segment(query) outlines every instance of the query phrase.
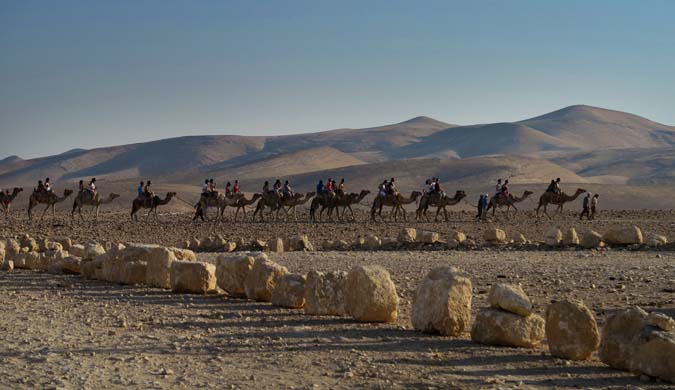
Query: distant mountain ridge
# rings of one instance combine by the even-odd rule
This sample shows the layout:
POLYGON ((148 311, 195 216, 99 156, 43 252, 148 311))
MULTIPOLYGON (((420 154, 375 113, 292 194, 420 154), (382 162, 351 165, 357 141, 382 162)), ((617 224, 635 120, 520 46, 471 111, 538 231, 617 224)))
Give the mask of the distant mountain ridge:
POLYGON ((540 174, 534 169, 522 169, 528 174, 520 176, 521 181, 545 180, 554 172, 568 175, 571 180, 618 180, 629 183, 669 182, 675 169, 675 128, 631 114, 578 104, 522 121, 460 126, 421 116, 395 124, 362 129, 340 129, 311 133, 276 136, 246 136, 226 135, 190 136, 86 150, 76 149, 57 155, 25 160, 13 155, 0 161, 0 186, 27 185, 47 176, 60 183, 94 176, 114 181, 141 178, 161 178, 164 182, 189 184, 201 176, 242 179, 307 175, 321 176, 321 172, 334 170, 355 175, 379 177, 392 166, 399 175, 411 175, 411 182, 428 175, 434 164, 454 172, 436 174, 451 180, 471 180, 498 174, 496 160, 507 161, 513 171, 526 164, 547 164, 540 174), (624 149, 632 152, 623 154, 611 151, 624 149), (576 165, 576 159, 584 160, 576 165))

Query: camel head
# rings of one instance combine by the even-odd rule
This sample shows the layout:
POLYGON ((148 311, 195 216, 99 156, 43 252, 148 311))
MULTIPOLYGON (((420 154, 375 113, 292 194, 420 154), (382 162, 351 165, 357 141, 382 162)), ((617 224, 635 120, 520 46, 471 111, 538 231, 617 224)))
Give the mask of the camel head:
POLYGON ((73 195, 73 190, 67 189, 65 189, 64 192, 64 197, 67 197, 71 195, 72 193, 73 195))
POLYGON ((167 199, 171 199, 176 196, 177 196, 177 193, 175 192, 168 192, 166 197, 167 199))
POLYGON ((317 194, 314 192, 309 192, 304 196, 308 199, 315 196, 317 194))
POLYGON ((364 197, 367 196, 369 194, 370 194, 371 191, 367 190, 363 190, 357 195, 360 196, 364 197))
POLYGON ((111 193, 109 194, 109 198, 111 201, 121 196, 119 194, 111 193))
POLYGON ((588 192, 584 189, 580 188, 578 188, 575 193, 577 195, 579 195, 583 193, 588 192))
POLYGON ((533 194, 533 192, 528 190, 525 190, 523 196, 524 197, 529 196, 533 194))
POLYGON ((457 190, 455 195, 454 198, 458 200, 460 200, 466 198, 467 195, 466 195, 465 191, 461 190, 457 190))
POLYGON ((13 187, 13 193, 15 196, 19 193, 23 191, 23 188, 19 187, 15 187, 14 189, 13 187))
POLYGON ((251 201, 254 201, 262 197, 263 195, 260 193, 254 193, 252 197, 251 201))
POLYGON ((423 194, 421 193, 423 192, 417 191, 413 191, 411 194, 411 199, 416 199, 423 194))
POLYGON ((299 199, 303 198, 304 195, 300 193, 295 193, 293 197, 294 200, 299 200, 299 199))

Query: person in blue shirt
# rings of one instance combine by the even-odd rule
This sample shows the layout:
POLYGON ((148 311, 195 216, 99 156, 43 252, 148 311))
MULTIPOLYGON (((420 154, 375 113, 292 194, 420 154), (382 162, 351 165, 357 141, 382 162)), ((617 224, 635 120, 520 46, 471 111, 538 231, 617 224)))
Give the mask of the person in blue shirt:
POLYGON ((316 194, 319 195, 323 193, 324 191, 324 185, 322 180, 319 180, 319 182, 316 187, 316 194))
POLYGON ((141 181, 137 189, 138 196, 140 199, 143 195, 144 191, 144 183, 145 182, 141 181))

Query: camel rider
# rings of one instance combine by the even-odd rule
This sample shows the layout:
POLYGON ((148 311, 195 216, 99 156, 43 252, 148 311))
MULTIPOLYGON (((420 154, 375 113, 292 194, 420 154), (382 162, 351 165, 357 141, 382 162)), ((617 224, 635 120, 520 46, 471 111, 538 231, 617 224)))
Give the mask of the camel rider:
POLYGON ((426 179, 424 184, 422 187, 422 192, 423 194, 427 194, 431 192, 431 179, 426 179))
POLYGON ((387 188, 388 190, 388 194, 395 195, 397 194, 397 192, 395 184, 395 179, 393 178, 391 178, 389 183, 388 184, 387 188))
POLYGON ((238 182, 238 180, 235 180, 233 188, 233 194, 239 194, 240 192, 240 186, 238 182))
POLYGON ((498 197, 499 196, 502 190, 502 180, 500 179, 499 178, 495 187, 495 193, 498 197))
POLYGON ((292 197, 294 195, 293 192, 293 191, 288 181, 286 180, 283 187, 283 197, 288 199, 292 197))
POLYGON ((216 187, 216 183, 215 185, 214 179, 211 178, 209 181, 209 191, 212 196, 215 196, 217 192, 216 187))
POLYGON ((547 193, 555 193, 555 190, 556 184, 555 180, 551 180, 550 184, 549 185, 546 190, 547 193))
POLYGON ((45 187, 45 192, 50 193, 52 192, 52 187, 50 182, 50 178, 46 178, 44 185, 45 187))
POLYGON ((92 178, 89 184, 89 191, 91 192, 92 198, 95 198, 97 192, 96 189, 96 179, 94 178, 92 178))
POLYGON ((561 194, 562 192, 560 184, 561 179, 559 178, 557 178, 555 182, 555 193, 557 194, 561 194))
MULTIPOLYGON (((209 180, 207 179, 206 178, 204 184, 202 187, 202 195, 207 196, 208 196, 210 191, 209 180)), ((143 183, 144 182, 141 182, 141 186, 143 183)))
POLYGON ((144 183, 142 180, 139 184, 139 185, 137 188, 137 196, 138 198, 142 198, 143 197, 144 189, 144 183))
POLYGON ((442 189, 440 184, 440 180, 437 178, 436 178, 434 186, 434 192, 439 194, 441 197, 441 198, 445 197, 445 194, 442 189))
POLYGON ((154 198, 154 193, 152 192, 151 185, 152 184, 150 180, 148 180, 144 188, 144 196, 150 200, 150 202, 151 208, 154 198))
POLYGON ((325 189, 328 193, 332 193, 334 191, 333 182, 331 178, 328 178, 325 189))
POLYGON ((79 183, 78 188, 79 194, 82 194, 85 190, 85 188, 83 180, 80 180, 79 183))
POLYGON ((273 185, 273 190, 276 196, 280 198, 282 197, 282 185, 280 180, 278 178, 273 185))
POLYGON ((225 189, 225 193, 226 197, 230 197, 232 196, 232 192, 230 186, 231 188, 231 183, 227 181, 225 189))
POLYGON ((501 196, 505 198, 507 198, 509 197, 509 193, 508 184, 509 182, 507 178, 501 188, 500 195, 501 196))
POLYGON ((40 180, 39 179, 37 189, 35 191, 39 193, 43 193, 45 188, 43 182, 40 180))
POLYGON ((386 196, 387 192, 388 183, 387 180, 384 180, 382 184, 379 186, 378 191, 378 196, 383 198, 386 196))
POLYGON ((339 196, 343 196, 345 193, 345 179, 343 178, 342 177, 341 181, 338 186, 338 191, 337 191, 339 196))
POLYGON ((325 190, 324 184, 322 180, 319 180, 319 181, 316 187, 316 194, 319 195, 323 194, 323 193, 325 190))
POLYGON ((265 181, 262 190, 263 194, 266 194, 270 192, 269 186, 269 182, 267 181, 265 181))

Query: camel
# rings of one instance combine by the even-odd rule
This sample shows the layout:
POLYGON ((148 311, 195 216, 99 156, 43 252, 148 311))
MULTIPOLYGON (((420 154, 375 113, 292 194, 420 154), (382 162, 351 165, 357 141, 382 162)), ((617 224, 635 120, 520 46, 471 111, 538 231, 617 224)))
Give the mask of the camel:
POLYGON ((91 191, 80 191, 74 201, 71 217, 73 219, 76 211, 77 211, 82 221, 84 221, 81 210, 83 205, 92 206, 95 212, 95 219, 98 219, 99 209, 101 205, 110 203, 120 196, 120 195, 114 193, 110 193, 108 197, 103 200, 98 192, 94 197, 91 191))
POLYGON ((55 205, 64 201, 74 192, 69 189, 65 189, 63 197, 59 197, 56 193, 52 192, 40 192, 34 191, 31 195, 29 200, 29 204, 27 212, 29 221, 32 221, 32 209, 39 204, 46 204, 47 206, 41 216, 42 220, 47 211, 51 208, 52 214, 52 218, 56 217, 55 216, 55 205))
MULTIPOLYGON (((343 218, 347 209, 349 209, 351 216, 351 220, 354 221, 355 217, 351 205, 355 204, 359 204, 370 192, 369 190, 363 190, 359 193, 351 193, 341 197, 336 198, 333 204, 333 206, 336 211, 339 220, 340 220, 339 207, 342 207, 342 212, 343 218)), ((328 213, 330 216, 331 210, 329 209, 328 213)))
POLYGON ((448 220, 446 206, 452 206, 458 203, 467 196, 463 190, 457 190, 454 197, 442 196, 437 192, 424 194, 420 200, 419 205, 416 211, 416 220, 423 218, 428 222, 427 211, 430 206, 436 206, 437 208, 435 219, 437 222, 441 209, 444 213, 444 218, 447 223, 448 220))
MULTIPOLYGON (((244 215, 244 219, 246 216, 246 211, 245 207, 251 205, 257 201, 258 199, 262 197, 262 194, 258 193, 254 193, 251 199, 247 199, 243 197, 237 201, 237 203, 232 207, 236 207, 236 209, 234 219, 235 223, 237 220, 238 214, 240 210, 242 210, 244 215)), ((222 214, 221 217, 222 219, 222 214)))
POLYGON ((150 209, 147 216, 154 212, 155 219, 157 216, 157 206, 165 205, 169 203, 173 197, 177 196, 176 192, 168 192, 164 200, 158 196, 154 196, 152 203, 150 202, 150 198, 144 197, 138 197, 132 201, 132 207, 131 216, 132 220, 138 221, 137 213, 140 209, 145 208, 150 209))
POLYGON ((10 209, 11 204, 18 194, 23 191, 23 188, 15 187, 11 194, 7 193, 3 191, 0 191, 0 204, 4 212, 6 217, 9 217, 10 209))
POLYGON ((563 205, 568 202, 576 200, 579 196, 587 191, 581 188, 578 188, 575 193, 575 194, 571 196, 564 193, 559 194, 551 192, 546 192, 540 196, 539 203, 536 212, 537 217, 539 217, 539 209, 543 206, 544 210, 543 210, 547 217, 551 218, 547 211, 547 204, 553 204, 558 206, 557 211, 560 214, 563 210, 563 205))
POLYGON ((293 197, 284 202, 284 199, 282 199, 282 204, 277 210, 277 219, 279 211, 283 209, 285 215, 285 219, 288 220, 290 210, 294 211, 293 212, 293 218, 297 223, 296 207, 300 205, 304 204, 314 197, 317 194, 314 192, 308 192, 304 197, 300 198, 293 197))
MULTIPOLYGON (((330 212, 333 203, 337 195, 332 192, 324 192, 324 193, 314 198, 310 206, 309 217, 309 222, 315 222, 316 220, 315 213, 319 206, 321 206, 319 221, 321 221, 323 211, 328 208, 330 212)), ((330 213, 328 213, 329 218, 332 222, 332 219, 330 213)))
POLYGON ((505 206, 507 207, 506 211, 506 215, 508 218, 508 213, 511 207, 515 208, 514 209, 514 216, 518 211, 515 204, 523 201, 533 194, 533 192, 527 190, 526 189, 521 197, 514 196, 513 194, 509 194, 509 198, 505 198, 501 196, 495 195, 490 199, 487 207, 486 212, 492 208, 493 212, 492 215, 494 216, 497 208, 505 206))
POLYGON ((407 217, 403 206, 412 203, 416 202, 417 198, 423 194, 419 191, 413 191, 408 198, 403 197, 400 193, 393 195, 387 195, 383 197, 378 196, 374 200, 371 209, 371 219, 374 223, 376 221, 375 214, 382 218, 381 214, 383 206, 389 206, 393 208, 391 213, 394 221, 397 221, 398 212, 403 212, 404 221, 407 221, 407 217))
POLYGON ((330 220, 332 220, 332 211, 335 210, 339 220, 341 220, 340 215, 339 208, 342 207, 343 216, 347 209, 350 211, 352 220, 355 220, 354 214, 351 205, 360 203, 371 191, 363 190, 359 193, 351 193, 340 196, 315 198, 310 209, 310 221, 315 221, 315 212, 319 205, 322 206, 320 211, 319 220, 321 220, 322 213, 326 209, 328 209, 328 215, 330 220))
POLYGON ((271 216, 273 212, 285 206, 291 206, 300 200, 304 195, 301 193, 296 193, 290 198, 286 198, 280 197, 274 192, 268 192, 263 194, 257 204, 256 209, 253 214, 252 220, 255 220, 255 216, 260 212, 260 218, 261 222, 264 221, 264 207, 269 207, 271 212, 267 215, 271 216))
POLYGON ((196 205, 197 209, 201 208, 205 215, 208 207, 214 207, 218 208, 217 219, 218 217, 222 218, 226 207, 235 207, 237 202, 241 199, 244 198, 244 194, 240 193, 234 194, 231 196, 227 196, 222 193, 218 193, 211 196, 207 196, 203 193, 201 196, 197 206, 196 205))

